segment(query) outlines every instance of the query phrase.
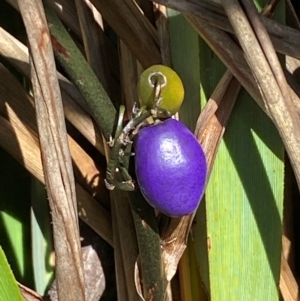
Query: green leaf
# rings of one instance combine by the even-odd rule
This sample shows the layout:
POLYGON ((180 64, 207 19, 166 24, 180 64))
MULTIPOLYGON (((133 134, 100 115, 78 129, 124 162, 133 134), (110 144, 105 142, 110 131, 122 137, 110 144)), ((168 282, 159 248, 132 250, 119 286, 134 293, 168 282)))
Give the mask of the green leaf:
POLYGON ((52 228, 51 223, 50 212, 45 185, 32 176, 31 179, 31 201, 32 206, 31 211, 31 222, 32 244, 32 255, 35 289, 37 293, 44 295, 54 275, 54 263, 50 263, 53 256, 52 228))
POLYGON ((13 274, 11 270, 1 246, 0 247, 0 300, 3 301, 13 301, 11 300, 18 301, 23 301, 23 299, 20 292, 13 274))
MULTIPOLYGON (((221 144, 206 193, 206 203, 207 235, 210 247, 208 252, 210 293, 213 300, 221 300, 223 295, 230 300, 278 300, 278 286, 280 271, 281 237, 282 233, 283 189, 284 170, 283 157, 283 145, 272 123, 244 91, 238 101, 227 129, 224 140, 221 144)), ((197 237, 197 223, 193 233, 197 237)), ((196 242, 196 249, 204 248, 196 242)))
MULTIPOLYGON (((278 300, 278 285, 280 275, 283 199, 284 177, 284 150, 282 142, 273 124, 244 90, 239 97, 228 124, 215 161, 205 197, 205 204, 197 213, 195 226, 193 230, 196 252, 201 275, 212 300, 222 300, 225 295, 227 300, 278 300), (203 224, 206 217, 206 233, 203 224), (202 244, 207 238, 208 244, 202 244), (208 261, 208 270, 204 263, 208 261), (205 207, 205 213, 200 210, 205 207)), ((202 95, 210 95, 223 71, 218 67, 219 63, 202 59, 203 65, 201 80, 202 95), (215 71, 219 69, 219 76, 215 71)), ((203 45, 203 50, 208 46, 203 45)))
POLYGON ((169 8, 168 10, 170 33, 170 39, 172 54, 173 68, 179 75, 183 83, 185 91, 185 97, 179 113, 181 122, 185 123, 193 132, 200 110, 200 101, 199 103, 200 96, 199 91, 200 93, 199 85, 200 81, 199 74, 199 55, 198 34, 181 14, 169 8))
POLYGON ((26 170, 17 163, 10 155, 0 148, 0 164, 1 168, 0 179, 0 198, 1 202, 0 211, 0 230, 1 234, 0 239, 0 243, 4 250, 14 272, 15 276, 19 281, 28 286, 33 286, 32 275, 33 277, 31 250, 30 245, 31 241, 30 230, 30 176, 26 170))
MULTIPOLYGON (((202 281, 211 300, 279 300, 278 287, 280 274, 284 176, 284 148, 281 140, 273 124, 244 90, 240 95, 228 124, 223 141, 221 143, 206 192, 205 198, 200 205, 192 229, 197 261, 202 281)), ((177 21, 173 36, 173 42, 178 38, 175 56, 173 46, 172 51, 174 62, 174 68, 182 78, 185 85, 188 105, 182 107, 179 118, 193 129, 194 114, 199 114, 195 100, 200 98, 202 108, 210 96, 224 72, 225 68, 218 58, 200 37, 195 43, 194 34, 191 27, 177 14, 171 19, 170 26, 172 33, 172 21, 177 21), (185 69, 185 62, 189 68, 185 69)), ((195 276, 191 276, 191 282, 195 280, 195 276)))

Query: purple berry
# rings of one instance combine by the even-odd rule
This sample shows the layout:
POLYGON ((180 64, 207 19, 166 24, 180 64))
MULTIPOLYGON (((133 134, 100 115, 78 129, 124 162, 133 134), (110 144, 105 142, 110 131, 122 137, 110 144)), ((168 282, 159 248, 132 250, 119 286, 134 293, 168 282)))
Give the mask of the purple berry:
POLYGON ((171 217, 178 217, 192 213, 197 209, 203 194, 205 186, 207 169, 206 161, 204 153, 200 145, 188 128, 178 121, 171 118, 154 125, 145 126, 140 130, 135 142, 135 166, 137 181, 141 191, 148 203, 159 211, 171 217))

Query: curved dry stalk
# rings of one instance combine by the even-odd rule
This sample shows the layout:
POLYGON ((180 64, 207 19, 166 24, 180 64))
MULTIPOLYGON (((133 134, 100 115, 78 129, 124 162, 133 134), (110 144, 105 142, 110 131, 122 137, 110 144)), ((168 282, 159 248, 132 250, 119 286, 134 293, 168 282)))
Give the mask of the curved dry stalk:
MULTIPOLYGON (((81 34, 78 17, 77 17, 75 5, 73 1, 61 0, 49 0, 53 8, 62 21, 77 35, 77 37, 81 39, 81 34)), ((18 0, 6 0, 8 3, 18 11, 19 11, 18 0)))
POLYGON ((193 17, 192 15, 186 15, 187 19, 194 25, 199 34, 206 42, 215 53, 219 56, 222 61, 231 72, 254 99, 256 99, 262 109, 266 110, 264 106, 258 89, 249 67, 245 59, 242 51, 238 45, 225 33, 219 29, 215 28, 204 22, 201 19, 193 17))
MULTIPOLYGON (((28 52, 28 48, 18 40, 2 28, 0 26, 0 33, 1 43, 0 54, 8 60, 12 65, 29 78, 30 76, 29 56, 28 52)), ((74 99, 81 108, 88 112, 89 109, 84 99, 73 84, 64 76, 61 73, 57 72, 57 76, 61 87, 66 93, 74 99)))
POLYGON ((91 1, 118 35, 132 52, 144 68, 146 68, 152 65, 160 63, 161 59, 156 31, 147 18, 143 16, 143 15, 134 1, 128 0, 121 0, 103 1, 93 0, 91 1))
POLYGON ((300 189, 300 138, 298 134, 300 131, 300 121, 291 98, 286 80, 272 43, 264 26, 261 22, 257 11, 252 1, 243 0, 244 11, 236 0, 222 0, 225 10, 232 25, 256 80, 259 87, 266 108, 268 108, 269 113, 282 139, 291 161, 298 185, 300 189))
POLYGON ((35 103, 36 113, 45 179, 50 206, 52 213, 54 243, 56 255, 56 276, 59 284, 58 289, 58 295, 61 300, 85 300, 84 280, 77 215, 77 207, 74 176, 68 143, 60 91, 56 74, 56 70, 52 47, 43 7, 41 1, 35 0, 27 0, 25 1, 18 1, 19 6, 26 30, 31 50, 32 59, 31 68, 31 75, 35 99, 35 103), (68 289, 73 286, 72 292, 68 289))
MULTIPOLYGON (((264 106, 262 98, 250 69, 246 61, 242 51, 225 32, 213 27, 206 23, 202 20, 193 16, 190 14, 186 16, 189 21, 193 24, 201 37, 205 40, 212 50, 216 53, 226 66, 239 81, 242 85, 248 92, 257 102, 269 117, 270 115, 267 107, 264 106)), ((292 89, 293 87, 288 87, 290 93, 292 97, 293 103, 297 112, 300 116, 300 99, 292 89)))
MULTIPOLYGON (((88 108, 83 98, 74 85, 62 75, 58 73, 59 84, 60 84, 63 102, 65 116, 82 134, 100 153, 104 154, 103 143, 100 133, 93 120, 87 113, 88 108), (82 109, 83 106, 86 109, 82 109)), ((0 26, 0 54, 7 60, 17 69, 23 73, 26 77, 30 78, 30 72, 28 48, 17 40, 2 28, 0 26)))
POLYGON ((279 287, 283 297, 283 300, 291 300, 291 301, 300 299, 299 298, 299 288, 296 279, 295 279, 286 259, 285 259, 283 255, 282 254, 281 261, 281 270, 279 287))
MULTIPOLYGON (((196 4, 187 2, 177 2, 173 0, 161 0, 158 2, 167 5, 182 12, 186 12, 185 16, 195 28, 199 34, 219 57, 226 66, 239 81, 248 92, 257 102, 264 111, 269 115, 268 109, 264 106, 262 98, 254 78, 248 64, 245 59, 243 52, 240 48, 224 30, 233 32, 233 30, 228 30, 226 24, 221 20, 227 20, 224 15, 224 9, 218 4, 211 1, 201 1, 196 4), (215 23, 221 21, 220 26, 215 23), (199 12, 203 9, 207 9, 205 11, 199 12), (210 17, 207 17, 211 14, 214 14, 210 17)), ((300 115, 300 98, 288 87, 295 107, 297 111, 298 115, 300 115)), ((290 30, 294 31, 292 36, 295 38, 295 35, 300 33, 297 31, 282 25, 274 21, 278 26, 282 26, 284 30, 278 29, 278 34, 282 35, 285 30, 290 30)), ((281 37, 280 42, 285 38, 281 37)), ((295 51, 299 49, 294 47, 295 51)), ((266 17, 262 17, 263 21, 266 17)))
POLYGON ((279 286, 282 295, 284 300, 298 300, 299 294, 299 287, 289 264, 290 263, 291 247, 291 242, 287 236, 283 235, 282 238, 282 245, 281 264, 281 268, 279 286))
MULTIPOLYGON (((194 3, 187 1, 165 0, 160 0, 155 2, 157 2, 179 11, 194 18, 199 18, 209 25, 224 31, 235 34, 235 33, 224 11, 224 8, 218 3, 205 0, 194 3)), ((300 59, 300 54, 299 50, 300 46, 300 35, 299 31, 287 26, 281 24, 264 16, 261 16, 261 20, 269 33, 275 48, 280 53, 285 54, 300 59)))
POLYGON ((18 285, 22 295, 23 295, 24 300, 29 301, 50 301, 47 297, 43 297, 34 291, 27 287, 19 283, 18 284, 18 285))

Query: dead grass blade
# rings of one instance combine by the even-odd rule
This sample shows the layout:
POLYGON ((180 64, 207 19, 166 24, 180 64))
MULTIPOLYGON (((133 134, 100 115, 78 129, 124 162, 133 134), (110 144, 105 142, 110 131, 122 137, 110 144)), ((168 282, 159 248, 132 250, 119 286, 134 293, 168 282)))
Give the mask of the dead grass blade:
POLYGON ((132 52, 144 68, 146 68, 152 65, 157 64, 161 61, 159 48, 156 31, 149 21, 143 14, 135 2, 130 0, 119 0, 105 1, 93 0, 91 1, 118 35, 132 52))
MULTIPOLYGON (((233 34, 235 33, 225 14, 224 9, 220 4, 212 1, 205 0, 195 3, 187 1, 165 0, 159 0, 157 2, 179 11, 185 14, 190 15, 195 18, 199 18, 209 25, 233 34)), ((296 30, 290 27, 281 24, 264 16, 261 16, 261 20, 269 33, 275 48, 277 52, 297 58, 300 58, 300 54, 299 50, 300 44, 300 33, 296 30)))
MULTIPOLYGON (((207 43, 210 47, 220 58, 227 67, 232 73, 239 81, 242 85, 248 92, 257 102, 264 111, 270 116, 268 109, 264 104, 257 86, 248 64, 245 59, 242 51, 238 45, 223 31, 217 28, 213 27, 199 18, 195 17, 195 14, 190 14, 189 12, 186 16, 188 20, 192 23, 200 35, 207 43)), ((300 114, 299 97, 294 93, 290 87, 288 87, 290 93, 295 107, 298 114, 300 114)))
MULTIPOLYGON (((268 112, 268 108, 263 105, 263 101, 260 94, 253 76, 241 50, 226 33, 219 29, 211 26, 199 18, 195 17, 194 14, 187 14, 186 16, 188 20, 192 23, 200 35, 207 43, 210 47, 219 57, 236 78, 237 78, 242 85, 248 92, 257 102, 264 111, 270 116, 270 113, 268 112)), ((299 98, 296 93, 294 93, 291 87, 288 87, 291 96, 298 115, 300 115, 300 108, 299 104, 300 102, 299 98)))
POLYGON ((283 298, 284 301, 295 301, 299 300, 299 288, 297 283, 289 266, 286 259, 285 259, 283 255, 282 254, 281 261, 281 266, 280 281, 279 285, 283 298))
MULTIPOLYGON (((121 235, 122 235, 118 230, 118 226, 117 221, 113 217, 112 219, 113 236, 114 254, 115 267, 116 279, 116 287, 118 295, 118 299, 121 301, 125 301, 129 300, 128 297, 129 293, 128 290, 128 286, 126 280, 126 276, 124 266, 123 256, 122 249, 123 245, 121 243, 121 235)), ((113 203, 111 209, 112 217, 116 216, 115 209, 113 203)))
POLYGON ((83 39, 83 43, 85 50, 86 57, 89 64, 102 84, 107 90, 106 76, 105 76, 103 59, 101 56, 101 49, 100 45, 99 32, 101 29, 96 22, 92 13, 92 12, 86 3, 90 1, 75 0, 76 7, 82 35, 83 39))
MULTIPOLYGON (((74 127, 78 129, 81 133, 99 152, 104 153, 103 146, 103 142, 100 133, 93 120, 86 112, 88 109, 84 100, 76 88, 72 83, 59 73, 58 72, 58 77, 62 95, 64 111, 66 117, 74 127), (86 107, 85 111, 82 107, 86 107)), ((30 78, 30 70, 29 63, 28 48, 17 40, 3 29, 0 27, 0 37, 1 41, 0 46, 0 55, 2 56, 17 69, 28 78, 30 78)))
POLYGON ((27 1, 18 1, 19 6, 26 30, 31 50, 32 59, 31 66, 31 77, 35 98, 35 103, 36 113, 45 179, 49 201, 52 214, 54 243, 56 255, 56 277, 59 284, 58 289, 58 295, 61 300, 85 300, 84 277, 79 234, 77 204, 76 199, 75 184, 71 159, 67 138, 66 128, 64 118, 62 102, 56 73, 56 69, 51 42, 44 11, 41 1, 29 0, 27 1), (71 291, 68 288, 73 287, 71 291))
POLYGON ((153 4, 156 16, 156 24, 158 37, 159 41, 161 57, 161 61, 164 65, 172 67, 171 47, 170 43, 169 24, 166 6, 154 3, 153 4))
POLYGON ((131 300, 134 301, 140 301, 139 297, 135 288, 134 279, 134 270, 135 264, 138 254, 138 248, 134 224, 133 220, 127 192, 117 190, 111 191, 111 210, 113 225, 113 236, 115 249, 116 275, 117 278, 118 300, 123 301, 131 300))
POLYGON ((298 18, 297 14, 291 0, 285 0, 286 5, 286 9, 287 13, 286 13, 289 25, 294 28, 299 29, 300 29, 300 22, 298 18))
POLYGON ((284 235, 283 234, 282 240, 282 244, 281 267, 280 280, 279 284, 280 290, 284 301, 298 301, 300 297, 298 284, 294 276, 291 268, 288 261, 290 259, 291 251, 291 241, 284 235))
POLYGON ((34 291, 23 285, 19 283, 18 284, 19 288, 23 297, 25 301, 51 301, 48 298, 44 297, 43 297, 34 291))
POLYGON ((271 41, 265 28, 260 19, 253 2, 244 0, 243 2, 244 12, 237 0, 223 0, 224 8, 233 27, 252 71, 259 87, 265 106, 268 110, 273 121, 283 141, 288 154, 298 183, 298 187, 300 187, 300 138, 298 134, 300 131, 300 121, 290 96, 289 89, 282 69, 271 41))
MULTIPOLYGON (((50 2, 52 7, 53 8, 58 16, 68 28, 70 28, 81 41, 82 39, 82 33, 80 27, 79 20, 74 1, 62 0, 49 0, 49 4, 50 2)), ((14 0, 8 0, 11 1, 16 1, 14 0)))
POLYGON ((209 167, 208 178, 211 171, 216 153, 218 147, 223 135, 236 99, 240 91, 241 87, 239 83, 228 70, 226 72, 217 85, 213 94, 204 108, 200 115, 196 125, 195 134, 201 144, 205 150, 207 161, 209 167), (231 94, 233 98, 229 98, 231 94), (208 132, 212 130, 212 133, 208 132))
POLYGON ((204 22, 200 19, 193 16, 192 14, 186 15, 187 18, 196 29, 200 35, 206 42, 210 47, 220 58, 226 66, 253 98, 256 99, 262 109, 266 110, 264 107, 260 94, 250 70, 250 69, 245 59, 242 51, 238 45, 230 38, 228 34, 219 29, 215 28, 204 22))

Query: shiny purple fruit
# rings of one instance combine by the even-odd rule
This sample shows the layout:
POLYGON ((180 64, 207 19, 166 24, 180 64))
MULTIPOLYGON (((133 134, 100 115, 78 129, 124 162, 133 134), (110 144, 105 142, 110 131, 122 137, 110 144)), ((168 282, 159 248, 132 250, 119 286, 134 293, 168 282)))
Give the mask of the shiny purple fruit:
POLYGON ((160 212, 172 217, 178 217, 192 213, 197 209, 203 194, 206 180, 207 168, 204 152, 195 137, 188 128, 178 121, 171 118, 154 125, 145 126, 140 130, 135 142, 135 166, 137 181, 141 191, 148 203, 160 212))

